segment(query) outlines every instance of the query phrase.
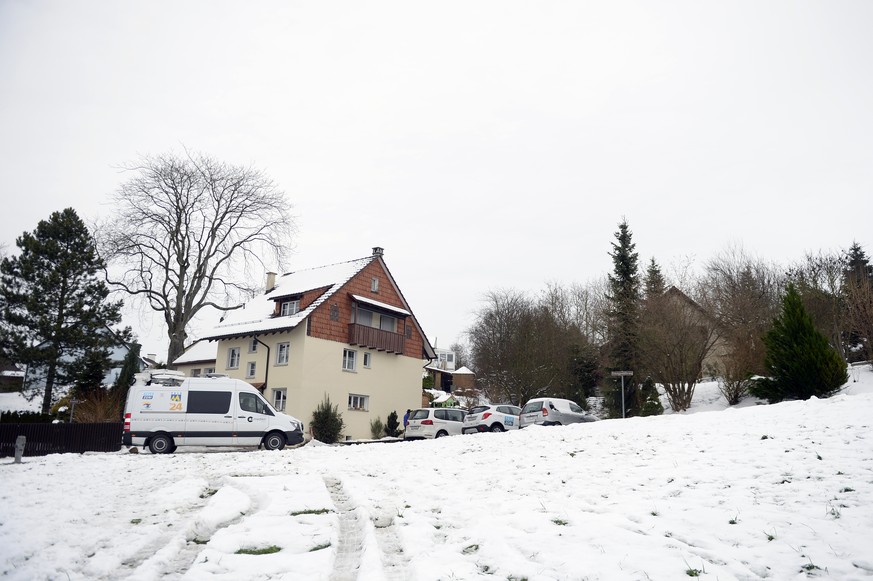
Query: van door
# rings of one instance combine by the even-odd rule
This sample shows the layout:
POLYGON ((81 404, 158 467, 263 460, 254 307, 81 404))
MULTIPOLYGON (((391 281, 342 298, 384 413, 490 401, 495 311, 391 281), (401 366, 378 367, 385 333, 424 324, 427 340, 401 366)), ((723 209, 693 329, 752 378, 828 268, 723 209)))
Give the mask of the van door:
POLYGON ((238 408, 235 415, 235 444, 258 446, 261 441, 270 422, 270 416, 275 415, 263 399, 258 394, 247 392, 238 392, 237 399, 238 408))
POLYGON ((203 445, 226 446, 233 445, 233 417, 231 407, 233 391, 220 389, 206 391, 189 390, 188 394, 187 411, 185 423, 185 434, 182 443, 186 445, 203 445))

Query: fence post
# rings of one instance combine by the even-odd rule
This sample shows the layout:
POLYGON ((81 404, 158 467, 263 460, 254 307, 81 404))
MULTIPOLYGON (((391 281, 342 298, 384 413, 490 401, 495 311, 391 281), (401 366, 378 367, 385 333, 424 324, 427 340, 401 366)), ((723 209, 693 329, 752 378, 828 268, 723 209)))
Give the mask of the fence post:
POLYGON ((15 447, 15 463, 21 463, 21 459, 25 448, 26 438, 24 435, 20 435, 16 438, 15 447))

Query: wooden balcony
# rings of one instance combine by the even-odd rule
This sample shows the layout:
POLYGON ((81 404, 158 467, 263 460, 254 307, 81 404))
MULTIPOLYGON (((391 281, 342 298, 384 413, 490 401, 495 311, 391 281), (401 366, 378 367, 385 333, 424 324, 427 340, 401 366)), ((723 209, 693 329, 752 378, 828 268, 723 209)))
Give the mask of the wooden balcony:
POLYGON ((355 323, 349 325, 349 344, 370 348, 374 348, 381 351, 403 354, 405 339, 403 335, 355 323))

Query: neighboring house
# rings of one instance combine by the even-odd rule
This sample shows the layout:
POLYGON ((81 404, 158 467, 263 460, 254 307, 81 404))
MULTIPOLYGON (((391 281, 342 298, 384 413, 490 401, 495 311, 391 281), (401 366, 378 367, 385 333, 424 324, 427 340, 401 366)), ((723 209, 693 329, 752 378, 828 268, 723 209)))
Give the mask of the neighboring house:
POLYGON ((456 357, 454 351, 435 347, 434 349, 436 358, 431 367, 448 371, 455 371, 456 362, 456 357))
MULTIPOLYGON (((121 371, 125 358, 132 347, 135 343, 128 344, 120 338, 108 327, 103 327, 102 332, 108 334, 115 339, 110 351, 109 358, 112 365, 104 377, 102 384, 107 386, 113 385, 121 371)), ((32 366, 27 369, 25 379, 28 389, 41 391, 45 389, 45 376, 46 370, 41 367, 36 367, 32 366)), ((138 367, 137 372, 141 371, 147 367, 145 360, 141 356, 138 361, 138 367)), ((55 399, 63 393, 55 391, 54 393, 55 399)), ((71 360, 68 355, 63 357, 65 361, 71 360)), ((55 388, 63 387, 56 385, 55 388)))
POLYGON ((25 373, 23 368, 6 360, 0 359, 0 392, 19 392, 22 390, 25 373))
MULTIPOLYGON (((712 346, 703 361, 701 373, 702 377, 713 376, 719 376, 723 373, 725 368, 724 361, 728 354, 726 342, 719 336, 718 325, 714 317, 699 304, 675 286, 670 286, 664 294, 687 311, 684 311, 691 316, 693 320, 697 321, 702 329, 713 330, 711 339, 712 346)), ((708 330, 704 332, 708 337, 708 330)))
POLYGON ((317 406, 327 395, 342 414, 347 438, 370 438, 370 421, 378 417, 384 422, 392 410, 402 416, 405 410, 417 407, 420 399, 422 367, 435 358, 434 352, 384 261, 382 249, 377 247, 370 256, 341 263, 289 273, 278 278, 268 272, 266 293, 252 300, 243 308, 232 311, 204 338, 218 342, 216 372, 247 381, 260 388, 277 409, 286 411, 308 425, 317 406))
POLYGON ((217 343, 205 340, 198 340, 187 348, 184 353, 177 358, 172 364, 172 368, 182 372, 189 377, 201 377, 215 372, 216 365, 217 343))
POLYGON ((433 377, 433 388, 439 390, 451 393, 457 389, 468 390, 474 388, 475 374, 465 366, 463 366, 455 371, 453 362, 450 369, 440 365, 443 361, 436 362, 425 367, 425 371, 433 377))

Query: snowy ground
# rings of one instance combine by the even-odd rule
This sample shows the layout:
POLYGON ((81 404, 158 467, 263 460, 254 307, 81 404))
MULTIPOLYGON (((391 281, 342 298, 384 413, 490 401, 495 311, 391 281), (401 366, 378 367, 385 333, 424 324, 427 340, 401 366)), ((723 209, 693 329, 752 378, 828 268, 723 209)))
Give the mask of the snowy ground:
MULTIPOLYGON (((247 579, 414 580, 683 579, 694 575, 706 579, 873 579, 873 371, 853 369, 849 388, 831 399, 744 408, 550 428, 534 427, 513 433, 458 436, 440 440, 336 447, 313 445, 280 452, 190 451, 168 456, 123 453, 50 456, 0 464, 0 576, 10 579, 247 579)), ((714 383, 701 386, 697 409, 724 408, 713 395, 714 383)))

